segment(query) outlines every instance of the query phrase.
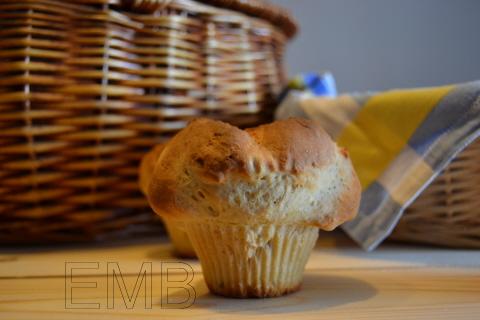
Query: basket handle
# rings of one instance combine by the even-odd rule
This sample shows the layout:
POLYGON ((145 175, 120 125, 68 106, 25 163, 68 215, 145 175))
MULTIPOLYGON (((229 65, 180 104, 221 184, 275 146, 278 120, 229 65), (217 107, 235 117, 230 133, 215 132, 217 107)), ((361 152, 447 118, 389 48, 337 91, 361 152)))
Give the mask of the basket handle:
POLYGON ((122 0, 122 5, 123 3, 124 7, 134 11, 146 13, 152 13, 158 10, 160 10, 164 8, 169 5, 172 1, 173 0, 122 0))

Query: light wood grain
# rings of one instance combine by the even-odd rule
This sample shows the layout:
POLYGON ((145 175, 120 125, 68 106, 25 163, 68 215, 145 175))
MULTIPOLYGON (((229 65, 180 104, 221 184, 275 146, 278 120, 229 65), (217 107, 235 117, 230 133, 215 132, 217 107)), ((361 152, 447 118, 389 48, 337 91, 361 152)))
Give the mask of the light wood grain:
MULTIPOLYGON (((0 249, 0 319, 121 319, 167 319, 171 318, 226 319, 276 319, 280 318, 315 319, 476 319, 480 313, 480 254, 476 251, 459 251, 442 249, 406 247, 389 244, 372 253, 365 253, 343 238, 322 236, 307 266, 302 291, 288 296, 274 299, 246 300, 227 299, 210 295, 204 282, 199 263, 194 260, 183 260, 193 267, 195 274, 192 284, 196 292, 196 302, 188 309, 163 309, 160 302, 166 297, 162 289, 161 263, 165 261, 180 261, 170 255, 171 244, 161 239, 142 244, 105 245, 95 248, 69 247, 55 250, 37 249, 29 252, 25 249, 0 249), (132 291, 142 262, 152 262, 153 276, 152 286, 153 300, 152 309, 145 309, 145 294, 141 289, 133 310, 127 310, 117 287, 114 309, 107 309, 107 288, 106 263, 110 261, 118 262, 128 290, 132 291), (65 261, 99 261, 99 269, 75 273, 75 281, 93 281, 97 283, 97 288, 74 289, 74 302, 100 302, 100 308, 92 310, 65 309, 65 261)), ((181 299, 186 296, 183 288, 170 291, 169 299, 181 299)), ((183 272, 173 273, 173 280, 184 277, 183 272)))
MULTIPOLYGON (((0 279, 0 309, 4 319, 86 319, 90 317, 110 319, 119 318, 152 318, 163 319, 171 317, 179 318, 220 319, 291 317, 297 319, 316 319, 320 318, 337 319, 407 319, 411 317, 418 319, 474 319, 480 310, 480 271, 472 269, 420 268, 374 269, 343 270, 332 270, 310 269, 306 273, 303 289, 299 292, 285 297, 261 300, 239 300, 216 297, 209 294, 200 273, 196 276, 193 285, 197 293, 197 298, 193 306, 184 310, 164 309, 160 306, 161 295, 159 275, 153 276, 153 309, 145 309, 142 289, 133 310, 126 310, 121 298, 115 299, 115 309, 106 309, 106 276, 82 277, 81 281, 95 281, 99 286, 95 289, 79 289, 75 291, 76 302, 99 302, 102 306, 97 310, 78 310, 64 309, 64 277, 15 279, 0 279)), ((126 276, 127 287, 132 288, 137 276, 126 276)), ((174 294, 181 300, 182 293, 177 290, 174 294)))
MULTIPOLYGON (((123 274, 137 274, 142 261, 147 261, 156 264, 168 260, 178 261, 179 259, 172 255, 172 246, 166 238, 162 237, 139 242, 100 244, 89 246, 61 246, 30 248, 0 248, 0 278, 31 277, 48 277, 64 275, 64 262, 73 261, 95 261, 105 264, 110 261, 119 261, 123 274)), ((459 250, 434 248, 417 246, 417 247, 389 244, 383 245, 373 252, 368 253, 361 250, 351 241, 341 234, 321 233, 316 247, 311 256, 306 269, 344 269, 377 268, 420 267, 431 266, 457 268, 455 267, 480 268, 480 252, 473 250, 459 250)), ((200 271, 200 266, 197 260, 182 260, 189 262, 195 271, 200 271)))

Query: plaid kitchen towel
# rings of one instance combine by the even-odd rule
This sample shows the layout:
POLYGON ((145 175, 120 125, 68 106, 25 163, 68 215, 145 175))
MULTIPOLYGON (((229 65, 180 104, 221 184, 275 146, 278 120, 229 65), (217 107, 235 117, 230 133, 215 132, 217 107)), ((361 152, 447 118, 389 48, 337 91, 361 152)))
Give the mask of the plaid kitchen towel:
POLYGON ((375 93, 344 95, 336 97, 318 96, 307 87, 304 91, 290 90, 277 110, 276 117, 280 119, 291 117, 303 117, 317 120, 339 145, 347 148, 360 179, 363 190, 359 214, 354 220, 343 225, 343 229, 366 250, 372 250, 382 242, 391 232, 400 218, 403 212, 456 155, 480 135, 480 81, 463 84, 429 88, 397 90, 375 93))

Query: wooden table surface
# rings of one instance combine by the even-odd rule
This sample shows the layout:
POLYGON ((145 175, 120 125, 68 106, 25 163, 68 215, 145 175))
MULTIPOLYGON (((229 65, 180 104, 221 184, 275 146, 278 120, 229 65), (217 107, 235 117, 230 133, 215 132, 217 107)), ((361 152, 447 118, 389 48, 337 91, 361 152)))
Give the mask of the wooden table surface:
MULTIPOLYGON (((291 319, 480 319, 480 251, 470 250, 455 250, 385 244, 372 253, 363 252, 343 236, 323 233, 308 263, 302 290, 289 296, 270 299, 228 299, 211 295, 205 285, 198 262, 194 260, 180 260, 172 256, 166 239, 152 239, 138 243, 106 244, 91 246, 65 246, 54 248, 0 248, 0 319, 165 319, 172 318, 229 319, 258 318, 291 319), (161 272, 162 262, 171 262, 182 261, 189 264, 195 272, 192 284, 196 293, 195 303, 184 309, 161 307, 167 293, 162 289, 164 277, 161 272), (122 274, 127 292, 135 303, 132 309, 127 309, 120 285, 116 288, 113 308, 108 308, 108 293, 109 279, 106 275, 108 262, 116 262, 122 274), (133 290, 143 262, 150 262, 152 269, 152 308, 144 308, 150 293, 139 286, 138 298, 133 299, 133 290), (75 269, 71 277, 65 277, 66 264, 72 262, 80 263, 75 266, 97 266, 99 269, 75 269), (86 282, 95 283, 89 288, 74 288, 69 297, 65 286, 84 286, 86 282), (97 303, 98 308, 88 309, 77 303, 97 303), (74 305, 66 304, 66 295, 74 305)), ((171 302, 184 300, 188 292, 183 288, 174 289, 170 288, 168 295, 171 302)), ((182 269, 177 272, 170 271, 168 281, 182 281, 186 276, 182 269)))

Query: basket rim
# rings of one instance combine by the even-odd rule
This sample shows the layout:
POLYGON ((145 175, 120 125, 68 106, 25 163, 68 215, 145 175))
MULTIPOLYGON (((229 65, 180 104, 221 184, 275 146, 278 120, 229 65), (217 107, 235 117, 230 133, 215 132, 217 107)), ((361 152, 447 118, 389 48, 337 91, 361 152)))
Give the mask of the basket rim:
MULTIPOLYGON (((221 9, 232 10, 253 18, 257 18, 268 22, 273 26, 283 32, 285 36, 289 39, 294 37, 299 29, 298 24, 293 16, 288 10, 283 7, 273 3, 269 0, 187 0, 195 3, 199 3, 221 9)), ((177 1, 180 3, 185 0, 77 0, 77 1, 89 3, 107 3, 123 5, 133 11, 148 12, 152 13, 158 8, 160 8, 170 3, 174 3, 177 1)))
POLYGON ((292 14, 282 6, 275 4, 268 0, 194 0, 196 1, 207 4, 226 9, 232 9, 241 12, 250 16, 263 19, 268 21, 273 25, 283 31, 288 38, 293 38, 297 33, 299 28, 297 22, 292 14))

